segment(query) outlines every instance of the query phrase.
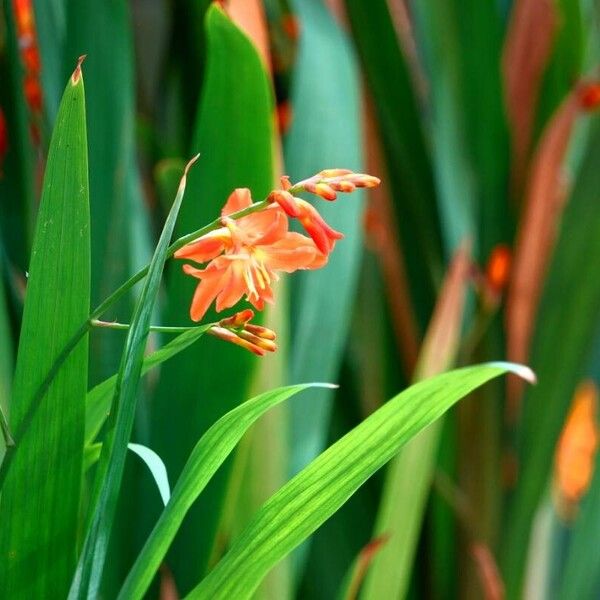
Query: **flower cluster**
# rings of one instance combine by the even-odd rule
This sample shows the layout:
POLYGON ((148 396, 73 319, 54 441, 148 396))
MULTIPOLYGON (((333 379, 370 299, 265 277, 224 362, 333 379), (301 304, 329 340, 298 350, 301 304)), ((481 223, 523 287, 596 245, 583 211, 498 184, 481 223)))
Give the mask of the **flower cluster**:
POLYGON ((311 178, 292 185, 287 178, 282 178, 282 189, 273 191, 259 210, 237 219, 232 218, 233 214, 254 206, 249 189, 239 187, 230 195, 221 213, 221 226, 175 252, 175 257, 208 264, 201 269, 186 263, 183 267, 184 272, 200 280, 193 298, 190 311, 191 319, 198 322, 215 300, 217 312, 233 306, 244 296, 256 308, 261 311, 266 303, 273 303, 272 283, 278 280, 278 272, 290 273, 300 269, 316 269, 325 266, 336 242, 344 236, 330 227, 310 203, 293 195, 305 191, 329 200, 334 200, 337 192, 350 192, 359 187, 374 187, 380 182, 377 178, 340 169, 323 171, 311 178), (297 218, 310 237, 289 230, 288 217, 297 218))
POLYGON ((250 323, 254 316, 254 312, 249 308, 237 313, 230 317, 221 320, 217 325, 213 325, 208 331, 208 333, 220 339, 237 345, 259 356, 263 356, 268 352, 274 352, 278 348, 274 342, 276 335, 271 329, 250 323))

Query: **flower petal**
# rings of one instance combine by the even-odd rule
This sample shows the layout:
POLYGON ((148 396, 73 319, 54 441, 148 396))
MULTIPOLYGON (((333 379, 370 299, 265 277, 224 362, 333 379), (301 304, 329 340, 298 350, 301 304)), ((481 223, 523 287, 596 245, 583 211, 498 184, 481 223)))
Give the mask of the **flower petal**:
MULTIPOLYGON (((311 239, 301 234, 294 232, 288 232, 284 238, 269 246, 261 248, 260 256, 267 267, 271 270, 278 270, 290 273, 299 269, 303 269, 318 268, 314 266, 319 255, 323 256, 318 250, 311 239)), ((323 266, 326 262, 322 262, 318 266, 323 266)))
POLYGON ((222 277, 202 279, 196 288, 192 301, 190 311, 190 316, 193 321, 200 321, 205 314, 211 304, 215 299, 217 295, 221 290, 222 286, 222 277))
POLYGON ((221 212, 221 216, 227 216, 233 213, 248 207, 252 204, 252 200, 250 190, 247 188, 236 188, 230 195, 221 212))
POLYGON ((174 257, 177 258, 194 260, 195 262, 202 263, 211 260, 221 254, 227 246, 231 244, 231 232, 226 228, 220 228, 203 236, 197 240, 188 244, 175 252, 174 257))
POLYGON ((227 271, 227 275, 224 279, 223 286, 217 298, 216 305, 217 313, 225 309, 233 306, 239 301, 246 291, 246 284, 243 275, 243 265, 237 261, 233 262, 227 271))

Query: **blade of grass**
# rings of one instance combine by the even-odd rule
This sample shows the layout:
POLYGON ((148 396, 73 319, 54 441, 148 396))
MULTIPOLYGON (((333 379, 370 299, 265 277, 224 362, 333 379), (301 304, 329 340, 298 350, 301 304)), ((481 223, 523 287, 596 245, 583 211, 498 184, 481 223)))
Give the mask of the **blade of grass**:
POLYGON ((530 380, 534 376, 528 368, 504 363, 490 363, 446 373, 414 385, 391 400, 329 448, 283 487, 264 505, 225 556, 209 574, 186 598, 193 599, 249 598, 271 568, 302 542, 326 520, 375 472, 393 457, 404 444, 437 419, 456 402, 470 392, 491 379, 509 371, 516 372, 530 380))
MULTIPOLYGON (((131 27, 128 3, 121 0, 84 2, 64 2, 66 25, 65 56, 89 55, 85 66, 89 114, 94 116, 89 125, 90 154, 90 191, 92 223, 92 303, 96 304, 118 286, 132 270, 130 242, 133 238, 131 230, 139 220, 132 216, 139 210, 143 211, 141 195, 132 188, 130 180, 138 178, 136 162, 135 133, 135 82, 131 27)), ((91 366, 90 379, 93 384, 117 371, 121 349, 118 340, 111 332, 103 331, 92 337, 90 344, 91 366)), ((133 304, 131 292, 119 303, 111 308, 111 314, 130 314, 133 304)))
MULTIPOLYGON (((348 40, 322 2, 295 2, 294 6, 303 26, 292 90, 294 117, 285 145, 286 168, 294 181, 319 171, 326 165, 335 165, 362 171, 360 98, 357 68, 350 50, 348 40)), ((296 274, 291 284, 292 316, 292 334, 289 378, 291 382, 310 380, 336 380, 349 324, 361 255, 362 239, 361 217, 363 208, 362 195, 339 199, 338 204, 322 203, 317 209, 335 229, 343 232, 345 237, 337 246, 326 267, 318 271, 296 274), (315 339, 322 336, 327 344, 315 344, 315 339)), ((331 391, 314 389, 302 407, 296 404, 291 407, 292 415, 290 473, 296 473, 319 453, 325 445, 331 407, 331 391)))
MULTIPOLYGON (((86 416, 85 439, 86 446, 91 444, 96 438, 108 416, 114 391, 117 375, 114 375, 96 386, 88 392, 86 400, 86 416)), ((192 328, 188 331, 183 333, 152 354, 144 358, 141 372, 142 376, 152 369, 173 357, 187 348, 196 341, 206 332, 210 325, 205 325, 192 328)))
POLYGON ((29 279, 11 405, 11 425, 16 442, 11 469, 4 483, 0 505, 3 526, 0 530, 0 555, 4 567, 0 570, 0 590, 9 597, 65 597, 75 564, 75 549, 81 481, 84 423, 84 400, 87 387, 88 337, 82 338, 47 390, 35 415, 31 413, 33 396, 65 344, 89 313, 90 273, 89 205, 84 88, 79 65, 66 86, 51 142, 29 271, 29 279))
POLYGON ((127 578, 119 595, 120 599, 132 600, 143 597, 189 509, 244 434, 259 417, 272 408, 303 390, 316 386, 327 386, 327 384, 302 384, 276 389, 262 394, 244 403, 221 417, 201 438, 192 452, 173 490, 172 496, 127 578))
POLYGON ((374 103, 389 174, 395 212, 409 279, 412 285, 413 303, 422 331, 426 326, 435 300, 435 288, 442 269, 443 254, 440 225, 435 200, 435 188, 431 161, 421 126, 420 109, 415 96, 413 83, 385 2, 366 3, 361 0, 345 0, 355 43, 358 48, 374 103))
POLYGON ((435 177, 440 223, 442 227, 442 239, 446 255, 453 253, 464 238, 472 236, 475 255, 479 246, 475 226, 478 216, 478 211, 473 160, 468 144, 466 123, 464 74, 460 58, 461 54, 458 3, 441 0, 427 0, 413 4, 414 26, 418 49, 423 58, 425 71, 430 84, 430 99, 433 169, 435 177))
POLYGON ((150 265, 143 289, 137 302, 128 333, 115 386, 110 418, 97 471, 92 516, 86 534, 81 554, 69 594, 71 600, 97 597, 120 487, 129 438, 135 413, 136 395, 142 368, 143 357, 150 328, 150 321, 171 239, 185 190, 187 171, 199 156, 195 156, 187 165, 174 202, 166 221, 150 265))
MULTIPOLYGON (((439 420, 405 446, 388 468, 374 532, 375 536, 390 535, 388 542, 375 559, 366 579, 362 595, 365 599, 403 597, 407 591, 426 504, 434 472, 436 454, 442 429, 443 420, 439 420)), ((445 370, 453 364, 458 348, 462 324, 466 289, 470 275, 471 262, 468 246, 464 244, 454 258, 444 284, 427 334, 424 340, 415 373, 416 380, 425 378, 445 370)))

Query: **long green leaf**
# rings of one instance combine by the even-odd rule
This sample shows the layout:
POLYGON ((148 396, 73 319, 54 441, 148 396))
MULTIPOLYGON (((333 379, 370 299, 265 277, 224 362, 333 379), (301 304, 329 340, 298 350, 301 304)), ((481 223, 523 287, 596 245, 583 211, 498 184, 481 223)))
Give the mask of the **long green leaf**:
POLYGON ((457 401, 487 381, 504 373, 512 372, 531 380, 533 375, 527 367, 505 363, 491 363, 483 365, 456 370, 416 384, 392 399, 323 453, 275 494, 262 508, 217 566, 189 595, 189 599, 249 598, 271 568, 302 542, 339 508, 376 471, 392 458, 404 444, 437 419, 457 401))
MULTIPOLYGON (((202 153, 202 159, 190 177, 188 189, 190 201, 183 206, 176 235, 186 234, 218 216, 228 196, 235 187, 249 187, 255 199, 262 199, 273 187, 273 102, 271 86, 264 64, 251 41, 214 2, 206 16, 207 62, 199 112, 193 138, 194 149, 202 153)), ((163 459, 172 478, 178 476, 197 440, 217 419, 247 398, 252 375, 257 359, 249 353, 243 353, 231 345, 210 339, 199 346, 193 347, 165 366, 153 404, 152 434, 149 444, 163 459)), ((189 589, 205 570, 213 544, 229 473, 229 465, 224 465, 189 515, 186 528, 180 533, 172 548, 169 561, 180 590, 189 589)), ((178 260, 168 272, 168 303, 165 322, 181 323, 189 320, 189 307, 196 282, 182 273, 181 264, 178 260)))
MULTIPOLYGON (((132 228, 141 222, 139 215, 144 209, 138 186, 135 140, 135 82, 132 32, 130 24, 129 3, 124 0, 91 0, 87 2, 63 2, 66 36, 64 40, 64 52, 67 57, 87 54, 86 69, 86 82, 88 93, 88 113, 94 116, 89 125, 90 198, 92 222, 92 303, 96 304, 110 294, 135 268, 131 263, 132 228)), ((121 340, 110 331, 100 331, 90 338, 90 380, 94 384, 115 372, 119 364, 121 340)), ((132 311, 132 296, 128 294, 123 300, 113 307, 107 317, 132 311)), ((57 27, 46 41, 44 50, 60 41, 60 22, 56 20, 57 27)), ((48 2, 47 13, 52 2, 48 2)))
POLYGON ((437 211, 433 170, 421 123, 421 113, 410 70, 394 29, 387 3, 358 0, 345 0, 349 18, 375 105, 382 145, 385 152, 396 215, 415 307, 418 314, 420 325, 425 328, 434 304, 436 281, 442 269, 443 255, 441 231, 437 211))
MULTIPOLYGON (((321 0, 295 3, 302 26, 302 35, 294 78, 293 92, 294 120, 285 145, 286 172, 295 180, 300 180, 328 166, 341 166, 361 172, 362 159, 361 120, 358 73, 347 39, 321 0)), ((364 199, 357 194, 332 204, 320 203, 318 210, 334 228, 344 233, 345 238, 336 247, 326 267, 316 272, 299 273, 293 278, 291 295, 293 312, 290 381, 319 380, 336 380, 349 324, 362 246, 361 217, 364 199), (314 344, 315 339, 321 335, 328 344, 314 344), (334 295, 337 302, 330 302, 334 295)), ((331 391, 314 389, 306 404, 292 406, 293 413, 291 471, 294 475, 319 453, 325 445, 331 405, 331 391)))
POLYGON ((142 598, 160 565, 174 537, 190 507, 205 487, 208 482, 252 424, 265 412, 301 391, 313 387, 331 387, 324 384, 303 384, 276 389, 262 394, 248 401, 221 417, 203 436, 197 444, 189 458, 173 490, 172 496, 134 565, 119 595, 124 600, 142 598))
POLYGON ((136 395, 143 364, 143 357, 150 329, 150 322, 168 252, 168 248, 173 232, 185 190, 187 172, 197 156, 187 164, 177 195, 166 221, 150 265, 143 289, 137 302, 125 344, 115 386, 107 436, 104 441, 96 478, 96 501, 93 506, 93 515, 86 533, 82 551, 69 594, 70 599, 96 598, 98 593, 121 483, 127 448, 135 414, 136 395))
MULTIPOLYGON (((117 374, 100 383, 88 392, 86 402, 86 415, 85 442, 88 446, 94 441, 108 416, 116 382, 117 374)), ((155 352, 144 358, 141 374, 145 375, 148 371, 168 360, 187 348, 196 341, 206 332, 210 325, 193 328, 177 337, 155 352)))
POLYGON ((2 493, 0 516, 3 524, 0 530, 0 589, 7 598, 65 597, 75 564, 75 548, 81 480, 88 353, 87 336, 81 340, 61 369, 38 406, 32 405, 32 397, 65 344, 89 314, 90 292, 90 235, 84 88, 79 66, 67 85, 60 107, 50 147, 29 272, 29 278, 11 406, 11 425, 17 444, 2 493))

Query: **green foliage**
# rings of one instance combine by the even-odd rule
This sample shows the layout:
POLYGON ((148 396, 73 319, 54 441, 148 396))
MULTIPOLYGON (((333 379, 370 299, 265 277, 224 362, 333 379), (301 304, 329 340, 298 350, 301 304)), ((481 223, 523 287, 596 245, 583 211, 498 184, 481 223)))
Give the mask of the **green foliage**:
MULTIPOLYGON (((519 598, 534 588, 563 598, 599 596, 600 568, 596 550, 600 478, 593 450, 587 457, 596 467, 567 521, 561 511, 564 492, 555 466, 559 439, 569 469, 569 449, 593 448, 597 423, 589 419, 571 441, 561 437, 577 386, 590 372, 598 382, 600 294, 596 265, 600 252, 599 176, 595 157, 600 149, 598 64, 600 11, 596 0, 435 0, 382 2, 306 0, 179 0, 172 2, 5 0, 0 5, 0 267, 0 591, 12 599, 82 597, 225 597, 327 600, 342 589, 365 598, 439 596, 519 598), (200 325, 190 328, 189 307, 197 281, 183 274, 174 250, 221 226, 220 211, 234 187, 248 187, 258 203, 287 175, 293 183, 329 167, 369 172, 383 179, 379 189, 340 193, 335 203, 298 191, 343 236, 322 268, 295 274, 275 287, 275 307, 253 318, 277 331, 277 356, 263 359, 205 333, 220 318, 212 307, 200 325), (538 373, 539 385, 519 393, 512 378, 485 387, 445 419, 438 418, 460 395, 505 368, 489 366, 446 373, 391 398, 409 382, 447 368, 510 358, 518 334, 531 332, 523 359, 538 373), (442 280, 457 245, 470 242, 473 259, 464 263, 465 300, 448 309, 442 280), (531 328, 514 328, 520 277, 530 266, 539 276, 542 299, 532 307, 531 328), (533 196, 539 204, 539 221, 527 218, 528 251, 509 257, 533 196), (179 178, 187 157, 200 152, 177 220, 179 178), (520 109, 534 122, 522 157, 514 122, 520 109), (539 190, 532 175, 543 135, 549 157, 539 190), (76 57, 85 54, 86 106, 82 78, 63 86, 76 57), (552 118, 567 97, 576 126, 552 118), (377 538, 386 540, 371 561, 361 551, 377 538), (303 381, 342 382, 335 392, 303 381), (167 506, 167 478, 176 484, 167 506), (282 402, 304 388, 303 400, 282 402), (353 573, 352 589, 343 588, 346 573, 353 573), (534 267, 549 256, 547 273, 534 267), (372 476, 389 459, 390 469, 372 476)), ((289 227, 303 232, 303 224, 289 217, 289 227)))
POLYGON ((188 598, 249 598, 271 568, 304 540, 342 505, 375 472, 393 457, 403 445, 446 412, 454 403, 485 382, 506 372, 519 373, 519 369, 507 364, 497 363, 453 371, 418 383, 391 400, 319 456, 277 492, 260 510, 226 555, 191 594, 188 598))
POLYGON ((2 471, 7 473, 2 490, 0 510, 5 517, 0 532, 0 550, 3 567, 0 571, 0 587, 5 595, 17 598, 66 596, 74 567, 83 453, 84 403, 87 384, 88 337, 81 340, 57 374, 41 402, 34 402, 36 392, 64 345, 87 317, 90 303, 90 234, 87 147, 83 79, 78 68, 69 81, 62 99, 49 151, 29 271, 28 285, 10 408, 10 425, 16 445, 4 458, 2 471))

